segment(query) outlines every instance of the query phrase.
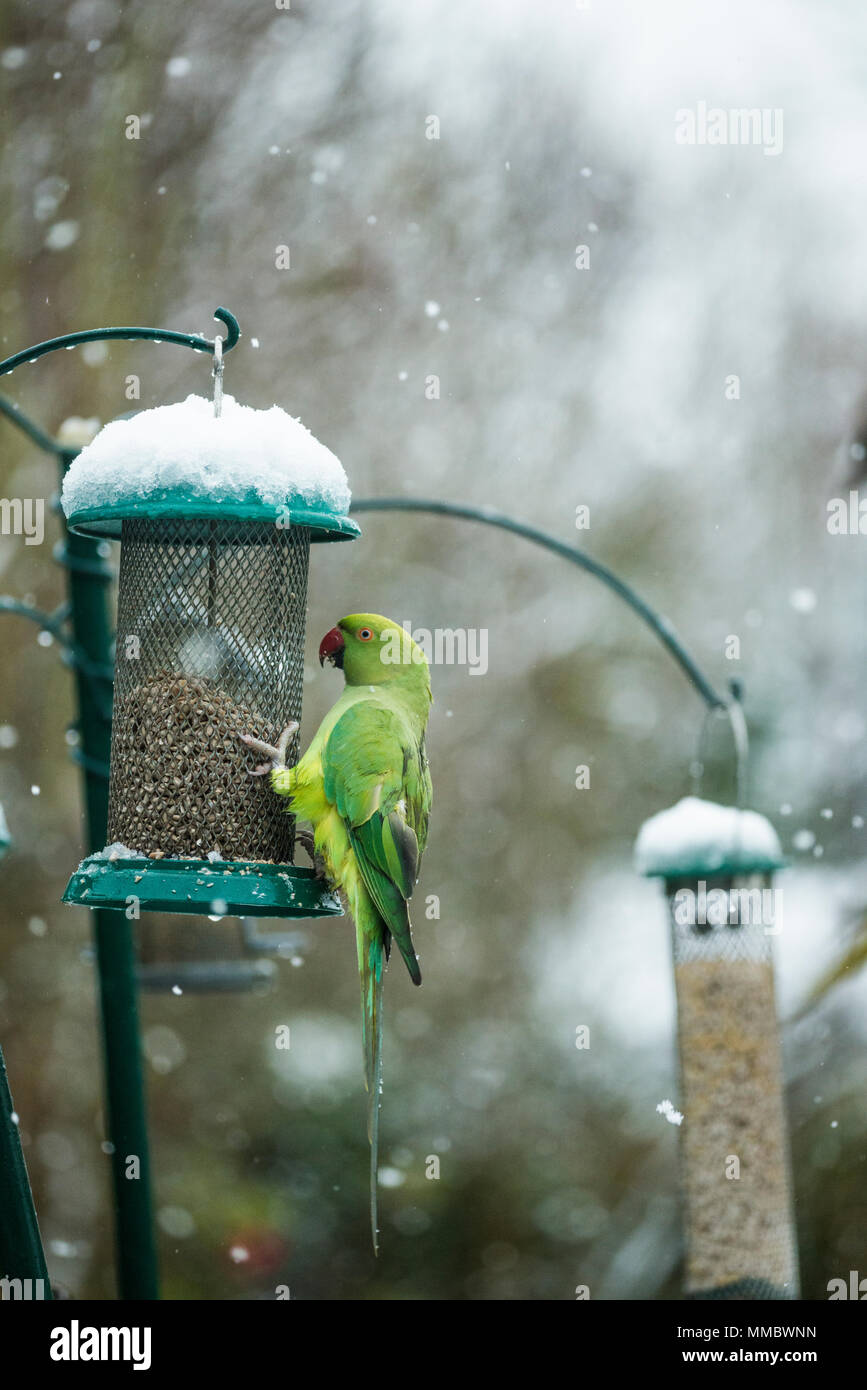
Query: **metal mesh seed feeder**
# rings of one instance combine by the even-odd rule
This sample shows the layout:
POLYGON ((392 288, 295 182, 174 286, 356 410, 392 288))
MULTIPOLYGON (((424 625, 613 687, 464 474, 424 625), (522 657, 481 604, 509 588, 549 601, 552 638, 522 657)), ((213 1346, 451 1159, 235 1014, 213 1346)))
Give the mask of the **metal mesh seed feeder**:
POLYGON ((781 928, 779 901, 772 888, 774 871, 785 865, 772 825, 761 815, 689 797, 645 822, 636 841, 636 868, 647 876, 663 878, 670 912, 677 1009, 683 1121, 680 1131, 686 1234, 685 1292, 692 1298, 786 1299, 798 1297, 798 1275, 782 1071, 775 1000, 772 943, 781 928))
MULTIPOLYGON (((348 517, 349 492, 344 471, 335 456, 281 409, 255 410, 224 397, 219 415, 210 401, 191 395, 186 401, 111 422, 81 453, 67 471, 61 500, 70 528, 84 535, 121 540, 107 848, 83 861, 70 880, 63 901, 92 907, 122 908, 134 897, 142 910, 210 915, 307 917, 339 914, 339 902, 310 869, 294 866, 293 825, 261 779, 249 776, 250 758, 238 735, 248 733, 273 744, 286 724, 301 717, 309 544, 355 538, 360 528, 348 517)), ((286 761, 297 759, 297 734, 286 761)))

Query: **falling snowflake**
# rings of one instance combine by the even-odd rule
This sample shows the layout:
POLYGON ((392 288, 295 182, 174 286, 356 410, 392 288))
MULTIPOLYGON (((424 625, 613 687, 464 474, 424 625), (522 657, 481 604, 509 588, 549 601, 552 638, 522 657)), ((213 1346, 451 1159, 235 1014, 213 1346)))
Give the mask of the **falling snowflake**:
POLYGON ((805 614, 813 612, 817 605, 817 599, 815 594, 810 588, 798 588, 791 593, 789 602, 792 608, 797 612, 805 614))
POLYGON ((676 1109, 670 1099, 665 1099, 656 1105, 656 1109, 657 1113, 661 1114, 666 1118, 668 1122, 674 1125, 681 1125, 684 1118, 684 1114, 676 1109))

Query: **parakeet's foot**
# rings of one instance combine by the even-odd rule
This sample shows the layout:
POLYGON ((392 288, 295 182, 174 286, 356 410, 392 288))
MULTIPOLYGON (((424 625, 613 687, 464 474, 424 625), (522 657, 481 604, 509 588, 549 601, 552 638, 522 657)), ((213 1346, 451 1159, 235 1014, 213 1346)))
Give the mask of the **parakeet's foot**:
POLYGON ((314 836, 311 831, 295 829, 294 836, 296 843, 300 844, 312 861, 315 856, 315 851, 314 836))
POLYGON ((313 833, 307 830, 301 830, 295 829, 295 843, 301 845, 309 857, 313 866, 317 880, 321 882, 329 882, 324 860, 322 855, 316 851, 313 833))
POLYGON ((292 721, 284 728, 276 747, 245 733, 237 735, 246 746, 255 751, 264 754, 268 761, 251 770, 250 775, 257 776, 262 776, 273 770, 279 770, 286 767, 286 754, 289 743, 298 730, 299 726, 298 721, 292 721))

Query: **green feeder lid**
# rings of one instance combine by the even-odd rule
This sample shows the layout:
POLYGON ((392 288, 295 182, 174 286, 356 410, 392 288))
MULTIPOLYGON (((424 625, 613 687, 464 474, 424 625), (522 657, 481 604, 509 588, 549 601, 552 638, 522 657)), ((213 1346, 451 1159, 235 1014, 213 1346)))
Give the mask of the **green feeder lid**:
POLYGON ((641 828, 635 844, 635 865, 638 872, 646 876, 667 879, 725 877, 755 873, 768 873, 783 867, 785 862, 776 832, 768 820, 756 812, 725 806, 688 796, 672 807, 650 818, 641 828))
POLYGON ((121 538, 123 520, 192 519, 272 523, 279 527, 308 526, 312 541, 348 540, 360 535, 360 527, 349 516, 350 491, 341 462, 298 421, 276 406, 264 411, 240 405, 230 396, 223 397, 220 416, 215 416, 212 402, 192 394, 183 402, 139 412, 108 423, 71 463, 65 475, 61 500, 69 528, 87 536, 121 538))
POLYGON ((277 505, 264 503, 252 495, 239 500, 208 499, 177 489, 167 489, 139 501, 80 508, 66 515, 69 528, 79 534, 96 538, 121 539, 123 521, 132 519, 153 520, 178 517, 225 521, 263 521, 282 526, 305 526, 311 529, 311 542, 351 540, 362 534, 359 525, 348 516, 314 507, 297 497, 277 505))
POLYGON ((283 864, 127 857, 109 859, 97 853, 85 859, 71 877, 63 896, 64 903, 102 909, 125 910, 131 897, 137 899, 141 910, 195 915, 244 917, 251 916, 306 918, 343 915, 340 899, 312 869, 283 864))

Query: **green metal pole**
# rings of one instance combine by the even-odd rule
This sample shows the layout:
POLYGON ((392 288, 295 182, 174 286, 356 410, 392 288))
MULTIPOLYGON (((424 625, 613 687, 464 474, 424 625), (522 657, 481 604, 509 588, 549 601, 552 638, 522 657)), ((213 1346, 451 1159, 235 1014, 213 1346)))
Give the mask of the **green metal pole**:
MULTIPOLYGON (((107 1105, 107 1126, 110 1139, 115 1206, 119 1294, 123 1300, 153 1300, 159 1296, 151 1187, 146 1107, 138 1014, 134 947, 129 923, 123 913, 97 909, 93 919, 99 987, 107 1105)), ((64 524, 65 540, 57 556, 67 569, 72 644, 64 640, 50 614, 44 626, 61 640, 75 669, 81 743, 76 755, 84 770, 88 851, 97 851, 106 839, 113 672, 111 659, 112 635, 105 592, 111 576, 94 541, 72 534, 64 524)), ((6 1251, 6 1219, 16 1243, 18 1222, 28 1239, 19 1249, 31 1252, 31 1263, 45 1274, 44 1258, 20 1145, 0 1054, 0 1254, 6 1251)), ((232 312, 220 306, 213 315, 229 330, 220 343, 186 333, 142 327, 115 327, 77 332, 43 342, 0 361, 0 376, 51 352, 93 341, 123 339, 176 343, 220 357, 238 343, 241 329, 232 312)), ((79 451, 55 442, 14 403, 0 397, 0 413, 18 425, 37 445, 57 455, 63 474, 79 451)), ((13 602, 3 608, 37 618, 37 611, 13 602)), ((13 1243, 9 1253, 18 1258, 19 1244, 13 1243)))
POLYGON ((155 1300, 159 1295, 146 1106, 137 1002, 134 949, 129 923, 122 913, 100 910, 93 913, 99 981, 107 1108, 107 1127, 112 1147, 111 1160, 115 1206, 118 1291, 122 1300, 155 1300))
POLYGON ((0 1278, 12 1281, 32 1281, 29 1285, 16 1283, 4 1290, 4 1297, 50 1299, 52 1295, 34 1206, 3 1056, 0 1049, 0 1278))
MULTIPOLYGON (((123 1300, 151 1300, 159 1297, 145 1093, 138 1014, 134 947, 131 925, 122 912, 99 910, 92 914, 98 972, 107 1110, 107 1129, 110 1141, 115 1211, 119 1295, 123 1300)), ((107 824, 112 685, 112 634, 107 602, 111 572, 99 553, 99 543, 68 531, 58 557, 67 569, 81 737, 78 759, 84 770, 88 851, 93 853, 105 844, 107 824)), ((64 455, 64 468, 72 461, 74 450, 64 455)))

